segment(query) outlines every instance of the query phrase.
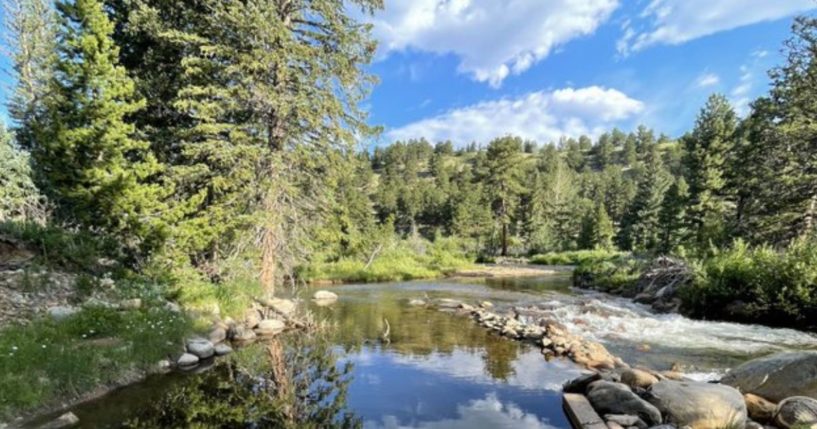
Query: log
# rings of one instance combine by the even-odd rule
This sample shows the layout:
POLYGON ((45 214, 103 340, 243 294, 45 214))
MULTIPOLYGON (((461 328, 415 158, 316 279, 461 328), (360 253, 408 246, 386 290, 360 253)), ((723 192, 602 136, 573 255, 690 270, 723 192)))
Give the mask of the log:
POLYGON ((567 393, 563 395, 563 408, 574 429, 607 429, 607 426, 603 419, 598 415, 584 395, 567 393))

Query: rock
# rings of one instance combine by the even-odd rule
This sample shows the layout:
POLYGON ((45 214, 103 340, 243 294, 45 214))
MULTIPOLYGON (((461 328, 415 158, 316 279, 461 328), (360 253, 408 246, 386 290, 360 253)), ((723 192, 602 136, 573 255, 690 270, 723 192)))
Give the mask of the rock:
POLYGON ((119 309, 128 311, 131 310, 136 310, 142 307, 142 300, 138 298, 133 299, 124 300, 119 303, 119 309))
POLYGON ((252 341, 256 339, 256 334, 253 330, 242 325, 237 325, 231 329, 228 333, 228 337, 237 342, 244 343, 252 341))
POLYGON ((640 429, 647 429, 647 425, 642 419, 637 416, 633 415, 611 414, 604 415, 604 420, 608 423, 613 422, 623 427, 632 427, 634 426, 640 429))
POLYGON ((177 361, 177 365, 181 367, 190 367, 198 364, 199 360, 197 356, 190 353, 183 353, 177 361))
POLYGON ((445 298, 441 298, 441 299, 436 300, 436 303, 437 307, 442 308, 456 309, 459 308, 462 303, 462 302, 457 300, 445 298))
POLYGON ((217 344, 214 348, 215 355, 220 356, 226 355, 232 353, 233 349, 228 345, 224 343, 219 343, 221 344, 217 344))
POLYGON ((817 429, 817 400, 808 397, 796 396, 785 399, 779 403, 776 410, 775 424, 780 428, 787 429, 795 427, 799 429, 817 429))
POLYGON ((264 301, 264 305, 278 313, 286 316, 290 316, 296 311, 297 307, 296 303, 292 300, 286 299, 273 298, 264 301))
POLYGON ((323 290, 319 290, 313 294, 312 299, 316 301, 334 301, 338 299, 338 295, 332 292, 323 290))
POLYGON ((471 305, 465 303, 461 303, 459 308, 467 312, 470 312, 475 310, 475 308, 471 305))
POLYGON ((187 352, 196 356, 201 359, 206 359, 214 355, 214 347, 212 343, 208 340, 201 338, 194 338, 187 341, 187 352))
POLYGON ((115 304, 93 297, 91 297, 82 305, 85 307, 112 309, 116 308, 115 304))
POLYGON ((209 339, 213 344, 217 344, 223 342, 227 336, 227 332, 225 328, 221 326, 216 326, 209 334, 209 339))
POLYGON ((47 311, 50 317, 56 321, 62 321, 74 315, 79 311, 77 308, 69 306, 56 306, 50 307, 47 311))
POLYGON ((482 301, 479 305, 481 308, 486 309, 490 309, 494 307, 494 305, 492 302, 488 301, 482 301))
POLYGON ((261 321, 255 329, 255 333, 260 336, 272 336, 277 334, 281 332, 285 329, 285 325, 283 321, 275 319, 268 319, 261 321))
POLYGON ((747 412, 743 397, 740 392, 731 387, 717 384, 697 382, 682 382, 666 380, 655 384, 650 388, 648 400, 664 415, 667 422, 679 426, 689 426, 694 429, 720 429, 730 427, 742 428, 747 420, 747 412))
POLYGON ((680 372, 676 371, 670 371, 665 371, 661 372, 661 375, 667 379, 677 381, 684 381, 685 379, 684 375, 680 372))
POLYGON ((412 299, 409 301, 409 305, 412 306, 425 306, 427 302, 421 299, 412 299))
POLYGON ((621 374, 621 382, 632 388, 639 388, 646 389, 659 381, 657 377, 645 371, 637 369, 626 369, 621 374))
POLYGON ((605 423, 608 429, 625 429, 624 427, 613 421, 609 421, 605 423))
POLYGON ((588 389, 587 397, 597 412, 601 414, 613 414, 636 415, 648 425, 650 426, 662 423, 662 418, 661 414, 657 408, 639 397, 623 384, 601 380, 591 383, 588 389))
POLYGON ((748 416, 755 421, 766 423, 770 423, 773 419, 775 414, 776 406, 775 404, 763 398, 753 394, 748 393, 744 395, 744 401, 747 407, 748 416))
POLYGON ((592 373, 585 374, 575 379, 568 381, 563 387, 563 392, 568 393, 572 393, 585 394, 590 384, 596 381, 601 380, 601 374, 594 372, 592 373))
POLYGON ((817 399, 817 351, 801 351, 780 353, 747 362, 731 370, 722 378, 721 383, 732 386, 745 393, 751 393, 767 399, 774 402, 778 402, 790 396, 805 396, 817 399))
POLYGON ((79 419, 76 415, 71 412, 69 412, 62 415, 56 419, 49 422, 39 427, 42 429, 59 429, 71 427, 79 423, 79 419))
POLYGON ((245 312, 244 317, 244 322, 247 328, 253 329, 262 321, 262 317, 258 310, 254 309, 250 309, 245 312))
POLYGON ((164 373, 170 371, 172 365, 170 361, 166 359, 165 359, 158 361, 156 365, 156 371, 160 373, 164 373))

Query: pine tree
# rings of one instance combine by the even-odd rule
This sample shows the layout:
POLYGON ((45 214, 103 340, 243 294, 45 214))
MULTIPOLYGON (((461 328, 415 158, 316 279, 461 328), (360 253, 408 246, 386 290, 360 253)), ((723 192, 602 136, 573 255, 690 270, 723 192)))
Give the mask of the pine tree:
POLYGON ((685 165, 688 177, 690 197, 690 206, 687 212, 687 224, 694 243, 698 248, 704 248, 710 244, 721 244, 725 238, 725 220, 729 217, 731 209, 728 204, 725 190, 727 162, 730 152, 733 148, 737 123, 737 118, 728 100, 723 95, 712 95, 699 114, 693 131, 683 139, 686 149, 685 165))
POLYGON ((15 136, 20 145, 30 149, 34 122, 44 113, 46 98, 49 92, 49 86, 55 72, 56 52, 56 18, 52 0, 5 0, 3 4, 4 37, 7 46, 11 47, 11 56, 15 86, 8 103, 9 114, 15 124, 15 136))
POLYGON ((28 154, 21 150, 15 145, 13 135, 0 123, 0 222, 12 221, 25 222, 44 222, 44 209, 41 196, 32 179, 32 173, 28 154))
POLYGON ((688 186, 683 176, 679 176, 672 184, 665 195, 662 203, 659 217, 661 229, 660 244, 658 250, 663 253, 669 253, 676 249, 683 241, 688 236, 685 227, 686 207, 688 203, 689 195, 689 191, 688 186))
POLYGON ((653 145, 648 151, 644 161, 644 172, 638 183, 638 191, 628 210, 623 222, 619 238, 621 248, 628 250, 647 251, 655 250, 659 244, 660 238, 660 217, 661 205, 669 183, 669 178, 662 164, 657 148, 653 145))
POLYGON ((600 136, 597 144, 594 149, 595 155, 595 159, 596 169, 603 170, 612 164, 615 148, 611 140, 610 134, 605 133, 600 136))
POLYGON ((493 209, 496 223, 500 232, 501 256, 507 256, 511 231, 511 225, 514 220, 514 215, 520 203, 520 196, 524 189, 522 184, 523 172, 521 168, 522 139, 514 137, 503 137, 492 141, 489 145, 486 154, 486 160, 483 173, 487 192, 492 198, 491 205, 493 209))
POLYGON ((59 39, 59 57, 46 106, 47 111, 37 125, 32 151, 41 185, 56 206, 58 216, 65 222, 115 235, 128 250, 146 250, 158 244, 164 229, 162 202, 167 192, 165 187, 149 182, 160 170, 160 166, 148 150, 148 143, 135 137, 135 127, 127 122, 126 117, 140 109, 144 104, 134 96, 134 85, 123 67, 118 65, 118 49, 111 37, 113 28, 99 0, 77 0, 73 2, 62 1, 56 4, 60 17, 59 39))
POLYGON ((633 166, 637 161, 638 157, 637 144, 637 140, 635 134, 629 133, 623 142, 623 148, 620 154, 620 163, 624 166, 633 166))
POLYGON ((596 204, 596 208, 586 214, 580 239, 580 247, 587 249, 591 249, 612 250, 614 247, 613 240, 615 236, 615 231, 614 226, 608 214, 603 202, 596 204))

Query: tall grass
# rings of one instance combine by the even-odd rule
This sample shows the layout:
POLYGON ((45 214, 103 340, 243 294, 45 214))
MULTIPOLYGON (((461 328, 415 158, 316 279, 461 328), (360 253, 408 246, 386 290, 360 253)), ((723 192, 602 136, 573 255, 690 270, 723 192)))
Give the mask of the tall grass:
POLYGON ((614 251, 597 249, 595 250, 582 250, 559 252, 552 252, 535 255, 530 258, 530 263, 541 265, 572 265, 577 266, 608 261, 612 261, 628 254, 626 252, 614 251))
POLYGON ((365 256, 345 257, 334 261, 314 262, 302 268, 298 274, 301 279, 311 282, 320 281, 343 282, 364 282, 395 281, 439 277, 471 265, 474 261, 466 253, 460 242, 452 238, 439 238, 432 242, 421 239, 400 240, 387 246, 370 261, 365 256))

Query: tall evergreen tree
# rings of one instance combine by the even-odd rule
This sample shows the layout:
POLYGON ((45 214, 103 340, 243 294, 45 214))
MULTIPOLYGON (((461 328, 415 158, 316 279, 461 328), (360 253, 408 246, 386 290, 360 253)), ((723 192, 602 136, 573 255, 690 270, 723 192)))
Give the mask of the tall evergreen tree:
POLYGON ((687 234, 685 222, 686 212, 686 208, 688 204, 689 194, 688 186, 683 176, 679 176, 672 184, 665 195, 662 203, 659 217, 661 230, 658 250, 663 253, 669 253, 676 249, 687 238, 687 234))
POLYGON ((669 185, 669 177, 664 168, 657 148, 653 145, 648 151, 644 161, 644 172, 639 181, 637 193, 627 212, 622 225, 619 240, 621 247, 628 250, 651 251, 657 248, 660 240, 660 217, 661 205, 666 191, 669 185))
POLYGON ((725 188, 726 180, 727 159, 734 145, 738 118, 728 100, 723 95, 712 95, 699 114, 693 131, 683 139, 686 148, 685 163, 689 186, 690 198, 690 206, 687 212, 687 223, 694 243, 701 249, 711 244, 721 244, 725 238, 725 222, 731 210, 728 201, 725 188))
POLYGON ((49 86, 55 70, 56 54, 56 18, 52 0, 4 0, 3 15, 4 37, 7 46, 11 48, 11 56, 15 86, 8 103, 9 114, 14 122, 16 139, 24 147, 31 147, 31 143, 34 121, 44 113, 46 96, 49 92, 49 86))
POLYGON ((492 199, 492 205, 500 236, 501 255, 507 257, 511 230, 515 212, 520 202, 520 195, 524 190, 522 182, 523 178, 523 172, 521 168, 522 140, 515 137, 504 137, 492 141, 489 145, 486 154, 486 162, 483 173, 487 191, 492 199))
POLYGON ((32 146, 32 153, 41 185, 56 206, 58 216, 66 222, 116 235, 124 246, 131 250, 143 250, 158 243, 164 229, 164 200, 167 189, 150 181, 160 170, 160 166, 148 149, 148 143, 136 138, 134 126, 126 121, 129 115, 141 108, 143 102, 134 96, 134 86, 125 69, 118 64, 118 49, 111 37, 113 28, 99 0, 77 0, 57 2, 60 18, 59 39, 59 55, 46 106, 47 111, 37 125, 32 146))
POLYGON ((614 247, 613 240, 615 236, 615 231, 614 226, 608 214, 603 202, 596 204, 595 208, 586 214, 579 243, 581 248, 590 249, 612 250, 614 247))

